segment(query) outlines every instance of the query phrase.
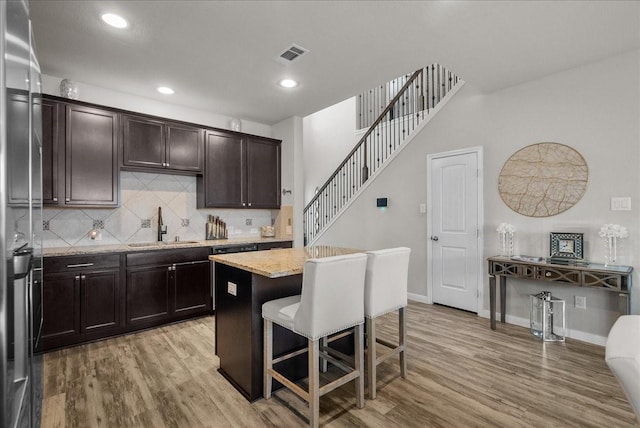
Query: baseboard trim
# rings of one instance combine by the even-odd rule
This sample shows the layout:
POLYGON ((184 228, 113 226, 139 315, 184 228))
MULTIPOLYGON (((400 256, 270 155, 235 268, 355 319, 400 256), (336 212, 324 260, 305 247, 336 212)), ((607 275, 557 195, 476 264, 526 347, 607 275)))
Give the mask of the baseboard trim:
MULTIPOLYGON (((569 338, 601 346, 605 346, 607 338, 605 337, 577 330, 567 329, 566 335, 569 338)), ((506 317, 506 323, 528 328, 530 328, 530 319, 508 315, 506 317)), ((477 314, 484 318, 490 319, 490 312, 487 310, 482 310, 477 314)), ((496 317, 499 323, 500 316, 497 312, 496 317)))
POLYGON ((432 303, 430 299, 426 296, 418 294, 413 293, 409 293, 407 294, 408 300, 409 300, 421 303, 431 304, 432 303))

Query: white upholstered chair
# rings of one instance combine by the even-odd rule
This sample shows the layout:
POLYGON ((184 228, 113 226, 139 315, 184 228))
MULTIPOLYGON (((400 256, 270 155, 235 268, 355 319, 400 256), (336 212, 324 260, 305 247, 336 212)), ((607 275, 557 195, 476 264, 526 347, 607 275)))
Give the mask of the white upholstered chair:
POLYGON ((365 317, 367 337, 366 366, 369 398, 374 399, 376 395, 376 375, 377 365, 391 357, 399 354, 401 376, 406 379, 406 322, 405 309, 407 305, 407 287, 409 259, 411 250, 404 247, 393 248, 367 252, 368 257, 365 284, 365 317), (399 340, 397 345, 377 337, 375 322, 376 318, 384 314, 399 309, 399 340), (377 343, 391 349, 380 357, 377 356, 377 343))
POLYGON ((640 315, 627 315, 620 316, 613 326, 607 339, 606 346, 605 360, 611 370, 621 385, 632 407, 636 414, 637 419, 640 421, 640 315))
POLYGON ((271 398, 272 378, 278 381, 309 403, 309 421, 311 426, 317 427, 319 418, 319 397, 352 380, 356 379, 356 403, 358 408, 364 407, 364 342, 363 338, 364 310, 364 286, 367 257, 364 253, 307 260, 304 265, 302 289, 301 295, 288 297, 267 302, 262 307, 262 314, 264 321, 264 399, 271 398), (308 339, 308 390, 306 391, 274 369, 273 364, 284 360, 299 354, 295 352, 273 359, 273 323, 281 326, 308 339), (322 338, 351 327, 355 327, 355 351, 354 368, 319 350, 319 343, 322 338), (320 358, 328 360, 347 374, 323 386, 319 386, 319 370, 320 358))

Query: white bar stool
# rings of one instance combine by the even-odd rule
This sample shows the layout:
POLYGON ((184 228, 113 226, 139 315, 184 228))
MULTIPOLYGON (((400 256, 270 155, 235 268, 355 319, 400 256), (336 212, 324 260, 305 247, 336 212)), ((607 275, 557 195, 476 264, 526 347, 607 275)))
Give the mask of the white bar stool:
POLYGON ((309 403, 309 425, 317 428, 319 419, 319 397, 348 382, 355 379, 356 403, 358 408, 364 408, 364 345, 363 335, 364 313, 364 286, 367 257, 364 253, 307 260, 304 265, 302 291, 301 295, 288 297, 267 302, 262 307, 262 316, 264 320, 264 399, 270 398, 273 378, 309 403), (308 339, 308 366, 309 374, 307 391, 274 369, 272 365, 300 354, 299 350, 273 359, 273 322, 308 339), (353 368, 324 352, 319 351, 319 341, 326 336, 355 326, 355 363, 353 368), (323 386, 320 386, 319 375, 320 358, 327 360, 347 374, 323 386))
POLYGON ((640 420, 640 315, 625 315, 619 317, 612 327, 607 339, 606 345, 605 358, 607 364, 621 385, 639 422, 640 420))
POLYGON ((378 365, 389 358, 399 354, 401 377, 406 378, 407 367, 406 362, 406 320, 405 311, 407 304, 407 285, 409 258, 411 250, 405 247, 393 248, 367 252, 368 257, 365 284, 365 317, 367 336, 366 366, 369 396, 370 400, 376 398, 376 369, 378 365), (376 318, 384 314, 399 309, 399 344, 397 345, 377 337, 375 323, 376 318), (378 343, 392 349, 378 358, 376 348, 378 343))

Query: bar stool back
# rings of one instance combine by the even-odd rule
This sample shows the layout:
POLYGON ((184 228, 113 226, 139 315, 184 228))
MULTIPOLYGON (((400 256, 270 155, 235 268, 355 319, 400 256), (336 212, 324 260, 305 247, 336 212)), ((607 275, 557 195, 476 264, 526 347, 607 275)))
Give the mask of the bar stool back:
POLYGON ((355 254, 307 260, 304 265, 302 291, 301 295, 288 297, 267 302, 262 307, 262 314, 264 321, 264 396, 267 400, 271 396, 272 378, 276 380, 309 403, 309 418, 310 426, 317 427, 319 418, 319 397, 352 380, 356 380, 356 403, 358 408, 364 407, 364 377, 363 373, 364 359, 363 333, 364 315, 364 286, 367 257, 364 253, 355 254), (273 322, 308 339, 308 364, 309 374, 308 387, 306 391, 274 369, 273 365, 301 353, 295 352, 273 359, 273 322), (355 363, 353 368, 318 349, 320 340, 329 334, 355 327, 355 363), (319 382, 319 358, 326 359, 347 374, 323 386, 319 382))
POLYGON ((366 364, 369 398, 374 399, 376 395, 376 371, 377 365, 399 353, 401 376, 406 379, 406 322, 405 309, 407 305, 407 287, 409 259, 411 250, 405 247, 393 248, 367 252, 368 258, 365 285, 365 316, 367 339, 366 364), (375 324, 376 318, 384 314, 399 309, 399 345, 377 338, 375 324), (377 354, 377 343, 392 349, 378 358, 377 354))

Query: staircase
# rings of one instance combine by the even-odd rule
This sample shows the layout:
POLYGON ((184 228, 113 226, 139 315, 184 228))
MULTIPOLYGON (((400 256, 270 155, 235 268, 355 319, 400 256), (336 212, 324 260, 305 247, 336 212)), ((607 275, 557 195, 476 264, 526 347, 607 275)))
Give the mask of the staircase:
POLYGON ((407 75, 400 77, 360 95, 358 99, 358 121, 361 128, 368 127, 367 131, 347 156, 306 206, 303 215, 305 245, 313 244, 320 235, 337 217, 381 168, 403 144, 419 130, 449 92, 462 85, 463 81, 440 65, 434 64, 407 75), (390 98, 389 103, 383 103, 390 98))

